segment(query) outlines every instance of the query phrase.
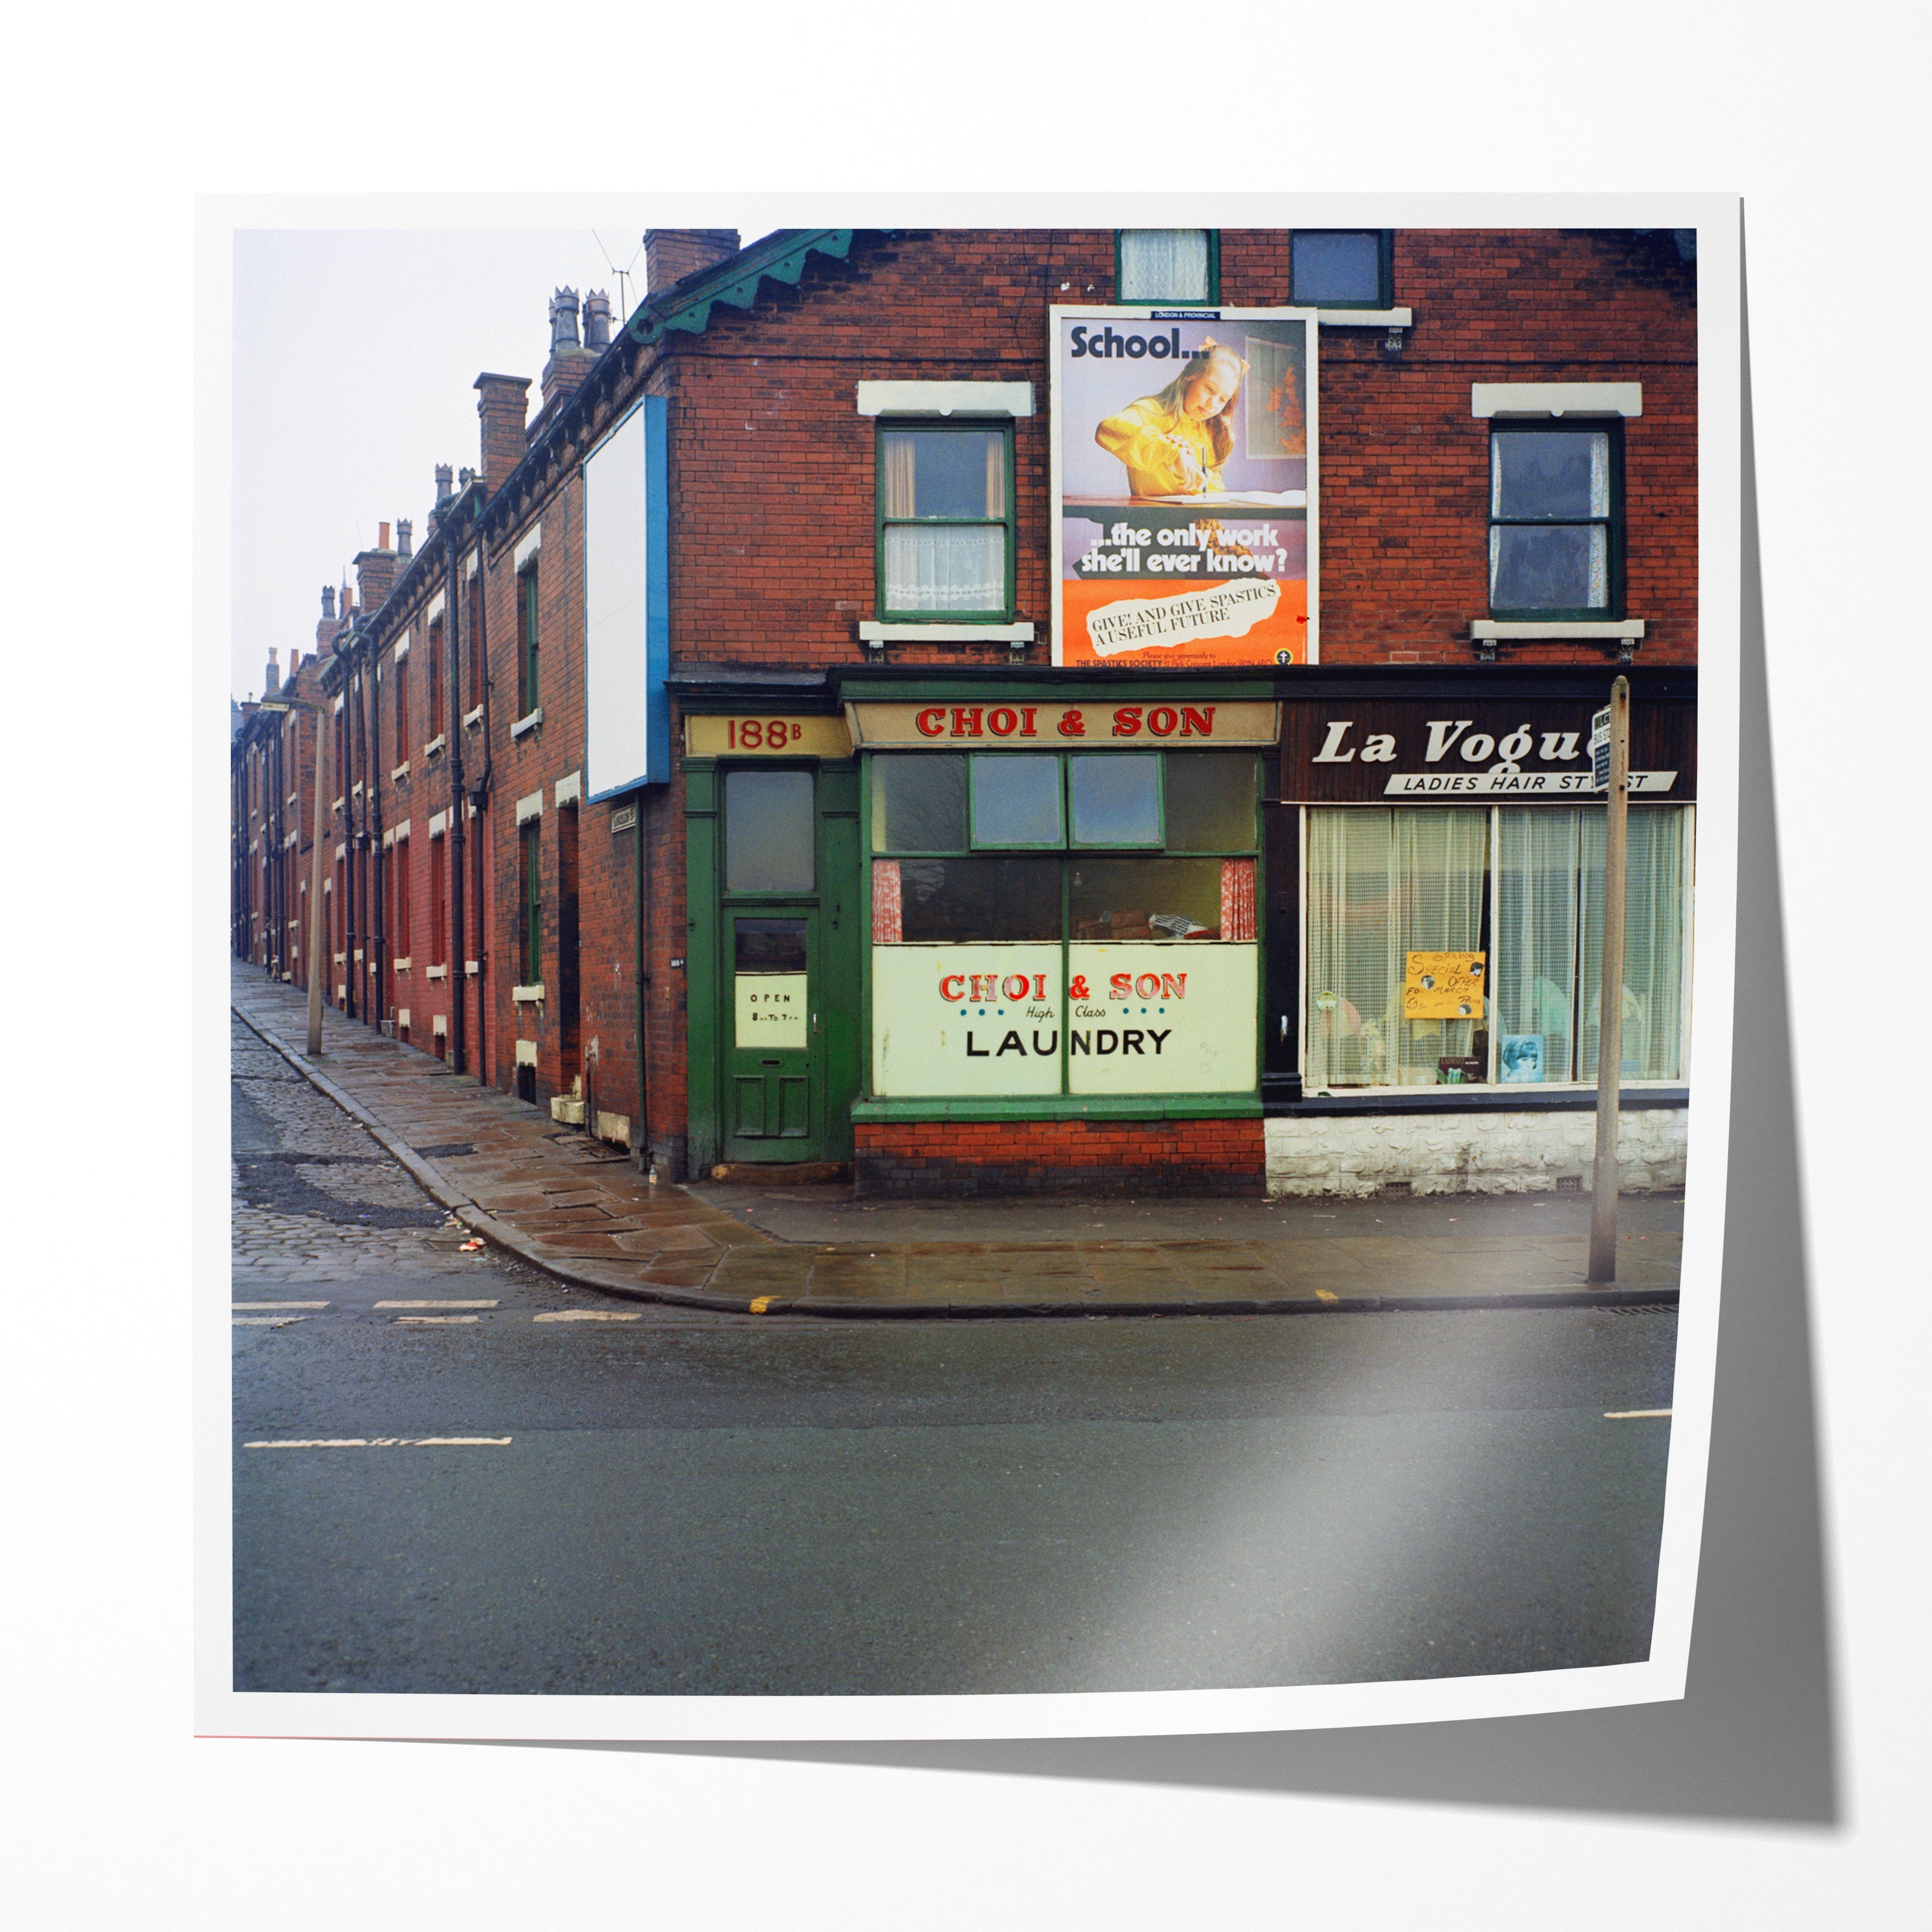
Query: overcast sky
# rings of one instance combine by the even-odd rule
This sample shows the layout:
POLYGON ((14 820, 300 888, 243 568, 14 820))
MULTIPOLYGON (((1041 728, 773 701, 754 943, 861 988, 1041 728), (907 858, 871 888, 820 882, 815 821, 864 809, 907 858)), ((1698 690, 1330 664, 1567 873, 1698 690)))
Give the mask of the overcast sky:
MULTIPOLYGON (((638 228, 568 230, 241 230, 236 236, 233 270, 233 557, 230 684, 235 697, 259 696, 270 647, 286 671, 292 648, 311 648, 323 586, 352 578, 352 556, 376 543, 380 523, 412 519, 418 546, 424 540, 436 464, 478 467, 480 439, 473 380, 484 370, 530 377, 532 414, 548 350, 548 304, 555 289, 604 290, 620 311, 619 269, 629 271, 628 300, 640 298, 644 267, 638 228)), ((746 242, 765 228, 747 226, 746 242)))

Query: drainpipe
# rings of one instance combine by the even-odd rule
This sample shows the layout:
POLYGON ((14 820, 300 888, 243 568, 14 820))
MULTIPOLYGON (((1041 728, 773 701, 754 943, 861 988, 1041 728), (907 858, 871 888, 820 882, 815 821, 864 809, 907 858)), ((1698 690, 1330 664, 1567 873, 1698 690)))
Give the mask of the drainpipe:
POLYGON ((450 878, 452 886, 452 964, 455 991, 452 1003, 451 1070, 459 1073, 466 1068, 466 1024, 467 992, 464 814, 466 802, 463 773, 461 736, 461 617, 459 588, 459 556, 452 508, 442 528, 446 550, 446 607, 449 614, 446 629, 447 726, 446 740, 450 775, 450 878))
POLYGON ((474 863, 476 902, 478 914, 477 1034, 476 1070, 478 1083, 487 1083, 487 950, 483 921, 485 851, 482 833, 483 809, 490 795, 493 767, 489 695, 490 683, 488 655, 487 609, 487 552, 482 531, 480 507, 472 513, 471 532, 475 541, 478 574, 475 608, 477 634, 472 647, 479 668, 478 701, 484 711, 479 726, 484 752, 484 766, 469 793, 478 812, 478 832, 474 863))
POLYGON ((650 876, 646 856, 646 793, 641 788, 635 795, 637 822, 634 830, 637 853, 635 870, 635 965, 637 1006, 638 1126, 637 1166, 655 1178, 655 1162, 650 1153, 648 1121, 647 1035, 650 976, 646 969, 646 906, 650 876))
POLYGON ((372 638, 368 654, 364 742, 368 777, 365 788, 365 803, 368 814, 373 913, 368 950, 374 991, 372 1023, 379 1034, 388 1017, 385 966, 386 946, 385 868, 380 794, 381 764, 380 688, 375 680, 380 657, 372 638))

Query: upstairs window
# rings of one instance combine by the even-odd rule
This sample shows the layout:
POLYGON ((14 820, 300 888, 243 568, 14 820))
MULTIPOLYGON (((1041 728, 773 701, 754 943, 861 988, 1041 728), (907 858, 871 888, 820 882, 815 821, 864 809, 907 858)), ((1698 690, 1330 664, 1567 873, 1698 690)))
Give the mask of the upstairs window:
POLYGON ((394 746, 395 762, 398 766, 410 762, 410 742, 408 709, 408 662, 406 657, 399 657, 394 663, 391 680, 394 706, 394 746))
POLYGON ((444 682, 445 630, 442 619, 439 616, 429 624, 428 638, 428 716, 427 722, 431 742, 446 730, 444 682))
POLYGON ((519 614, 519 714, 529 716, 539 705, 538 562, 534 556, 517 572, 519 614))
POLYGON ((542 930, 541 818, 527 821, 520 830, 520 884, 518 938, 522 985, 535 986, 542 983, 542 930))
POLYGON ((1013 442, 1010 424, 880 424, 878 445, 878 614, 881 620, 926 619, 956 622, 1007 622, 1013 612, 1013 442))
POLYGON ((1291 302, 1297 305, 1344 308, 1385 309, 1393 304, 1393 234, 1383 230, 1295 230, 1291 235, 1291 302))
POLYGON ((1620 424, 1595 422, 1492 424, 1491 433, 1489 571, 1490 615, 1498 620, 1592 620, 1622 615, 1622 448, 1620 424))
POLYGON ((1116 233, 1116 300, 1122 304, 1204 304, 1219 301, 1218 234, 1212 230, 1123 230, 1116 233))

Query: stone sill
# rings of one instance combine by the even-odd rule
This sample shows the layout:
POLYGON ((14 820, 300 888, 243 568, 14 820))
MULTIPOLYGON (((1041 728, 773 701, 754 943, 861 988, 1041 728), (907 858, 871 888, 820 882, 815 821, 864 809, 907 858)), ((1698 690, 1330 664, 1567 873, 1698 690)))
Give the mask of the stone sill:
POLYGON ((426 760, 441 754, 446 746, 446 734, 440 734, 424 746, 423 755, 426 760))
POLYGON ((392 963, 392 970, 398 973, 407 973, 412 970, 412 960, 409 956, 394 960, 392 963))
POLYGON ((411 768, 410 764, 407 760, 393 770, 391 775, 392 783, 399 783, 408 778, 411 768))
POLYGON ((514 986, 511 992, 513 1004, 542 1004, 545 998, 545 989, 542 982, 530 985, 514 986))
POLYGON ((435 964, 426 968, 426 977, 432 981, 447 978, 448 969, 446 964, 435 964))
POLYGON ((1646 635, 1646 620, 1473 620, 1470 635, 1478 640, 1526 641, 1568 639, 1640 640, 1646 635))
POLYGON ((514 740, 541 725, 544 718, 543 708, 539 705, 512 725, 510 734, 514 740))
POLYGON ((1030 643, 1035 640, 1035 626, 1030 621, 1011 623, 953 623, 936 622, 861 620, 857 630, 861 642, 883 644, 891 642, 988 642, 1030 643))
POLYGON ((480 970, 479 962, 473 959, 465 961, 464 966, 465 977, 477 976, 480 970))
POLYGON ((1413 310, 1408 307, 1398 307, 1384 309, 1340 308, 1318 308, 1317 319, 1320 328, 1354 327, 1384 329, 1406 329, 1413 326, 1413 310))
POLYGON ((462 724, 465 730, 472 730, 480 728, 484 716, 484 706, 480 704, 464 716, 462 724))

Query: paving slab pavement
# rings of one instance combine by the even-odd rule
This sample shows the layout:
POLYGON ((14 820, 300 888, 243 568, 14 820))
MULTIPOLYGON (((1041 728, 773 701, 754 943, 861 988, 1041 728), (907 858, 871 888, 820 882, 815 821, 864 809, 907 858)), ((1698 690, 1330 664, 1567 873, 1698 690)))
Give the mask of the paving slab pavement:
POLYGON ((237 1017, 319 1092, 368 1128, 429 1196, 476 1234, 565 1281, 617 1295, 739 1313, 796 1312, 858 1317, 1284 1312, 1675 1302, 1681 1250, 1681 1197, 1630 1197, 1619 1209, 1618 1286, 1595 1291, 1585 1286, 1589 1202, 1577 1196, 1433 1196, 1413 1200, 1160 1200, 1010 1198, 980 1201, 860 1202, 849 1187, 652 1184, 620 1151, 333 1011, 326 1010, 321 1058, 308 1060, 305 996, 240 962, 231 962, 231 1004, 237 1017))

